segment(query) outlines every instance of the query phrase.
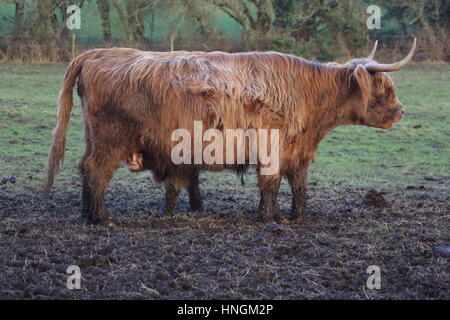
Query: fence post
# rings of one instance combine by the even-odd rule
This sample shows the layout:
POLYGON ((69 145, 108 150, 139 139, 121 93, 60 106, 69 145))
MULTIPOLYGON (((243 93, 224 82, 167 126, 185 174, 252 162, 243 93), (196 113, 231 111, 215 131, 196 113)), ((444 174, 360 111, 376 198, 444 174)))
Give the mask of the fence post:
POLYGON ((75 58, 76 54, 76 34, 74 33, 72 33, 72 46, 71 50, 72 54, 72 61, 75 58))

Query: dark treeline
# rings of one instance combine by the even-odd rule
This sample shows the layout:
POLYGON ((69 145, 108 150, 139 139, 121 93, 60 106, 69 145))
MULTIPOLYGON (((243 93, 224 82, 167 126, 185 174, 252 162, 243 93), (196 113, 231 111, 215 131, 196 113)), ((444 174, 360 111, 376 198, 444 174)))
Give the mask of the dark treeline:
POLYGON ((437 61, 450 60, 450 0, 384 0, 374 1, 352 0, 156 0, 83 0, 79 1, 45 0, 34 1, 22 0, 0 0, 4 7, 14 8, 13 14, 0 12, 1 22, 9 24, 9 28, 0 30, 0 60, 68 60, 71 56, 71 32, 66 26, 68 5, 75 4, 83 9, 89 5, 89 10, 94 10, 100 21, 102 40, 90 44, 77 42, 77 50, 83 50, 90 47, 111 46, 128 46, 151 50, 222 50, 231 51, 254 50, 275 50, 299 55, 312 59, 328 61, 357 55, 366 52, 372 41, 378 38, 386 50, 400 54, 404 47, 409 48, 412 36, 417 36, 419 40, 416 59, 437 61), (238 40, 232 39, 216 27, 215 20, 219 16, 225 17, 239 28, 238 40), (368 6, 374 4, 381 8, 381 29, 368 30, 366 23, 369 16, 366 10, 368 6), (154 33, 155 14, 160 19, 163 14, 167 19, 164 40, 155 40, 154 33), (112 24, 118 24, 121 33, 114 34, 112 24), (193 31, 186 35, 186 28, 193 31))

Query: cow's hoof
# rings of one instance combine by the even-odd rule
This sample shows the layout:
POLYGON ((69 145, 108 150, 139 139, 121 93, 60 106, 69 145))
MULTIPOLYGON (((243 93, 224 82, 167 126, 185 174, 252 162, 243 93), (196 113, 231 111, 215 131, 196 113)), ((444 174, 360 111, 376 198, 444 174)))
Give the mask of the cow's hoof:
POLYGON ((281 211, 277 212, 269 211, 271 212, 263 212, 259 211, 258 214, 258 220, 261 222, 266 223, 270 223, 275 222, 281 224, 286 222, 286 218, 285 220, 283 213, 281 211))
POLYGON ((197 212, 203 212, 203 207, 191 207, 189 211, 192 213, 197 212))
POLYGON ((292 221, 299 222, 303 222, 305 213, 304 212, 300 214, 293 213, 291 214, 290 219, 292 221))
POLYGON ((110 219, 106 219, 108 220, 100 221, 90 222, 91 225, 99 226, 110 227, 114 227, 118 225, 110 219))
POLYGON ((274 221, 279 224, 285 224, 287 222, 286 218, 283 218, 285 217, 281 215, 277 216, 279 215, 275 216, 274 217, 274 221))
POLYGON ((84 220, 84 225, 97 226, 114 227, 118 225, 113 221, 111 219, 99 220, 93 220, 85 217, 84 220))
POLYGON ((203 208, 195 208, 197 209, 191 208, 187 214, 189 216, 194 215, 200 213, 204 212, 203 211, 203 208))
POLYGON ((83 216, 81 218, 81 222, 83 225, 90 226, 94 225, 93 221, 91 221, 93 220, 87 217, 83 216))
POLYGON ((259 222, 266 223, 274 222, 275 221, 273 216, 272 215, 264 214, 259 213, 257 217, 257 219, 259 222))

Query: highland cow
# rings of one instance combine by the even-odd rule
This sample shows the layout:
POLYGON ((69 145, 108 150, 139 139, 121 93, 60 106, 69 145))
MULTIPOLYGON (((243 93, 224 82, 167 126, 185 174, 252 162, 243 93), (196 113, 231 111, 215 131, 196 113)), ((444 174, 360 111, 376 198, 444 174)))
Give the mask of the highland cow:
MULTIPOLYGON (((55 140, 50 150, 45 189, 49 190, 63 158, 66 132, 72 106, 72 89, 78 78, 78 90, 85 118, 86 151, 79 165, 84 185, 82 192, 84 216, 94 223, 109 223, 109 216, 105 207, 104 196, 109 180, 122 161, 133 154, 141 154, 142 168, 152 170, 157 181, 164 181, 166 189, 166 212, 172 212, 181 189, 187 186, 193 210, 202 207, 198 184, 199 170, 215 170, 230 169, 242 172, 248 166, 239 163, 213 164, 173 164, 171 152, 177 142, 171 139, 172 132, 180 128, 193 132, 194 121, 201 121, 204 130, 217 129, 224 132, 228 129, 275 129, 279 130, 279 170, 273 175, 260 174, 264 166, 258 158, 256 169, 260 194, 259 218, 264 221, 284 219, 277 200, 278 189, 283 176, 288 179, 293 194, 291 218, 298 219, 305 213, 307 174, 308 166, 314 160, 319 143, 332 129, 342 125, 361 125, 388 129, 403 118, 403 108, 395 93, 395 87, 390 77, 385 73, 402 69, 412 58, 416 45, 415 38, 410 53, 402 60, 392 64, 380 64, 372 60, 376 45, 368 58, 352 60, 344 64, 324 64, 307 61, 296 56, 274 52, 225 53, 221 52, 175 52, 159 53, 120 48, 90 50, 74 59, 67 69, 58 103, 58 124, 54 133, 55 140)), ((246 161, 250 157, 246 151, 246 161)))

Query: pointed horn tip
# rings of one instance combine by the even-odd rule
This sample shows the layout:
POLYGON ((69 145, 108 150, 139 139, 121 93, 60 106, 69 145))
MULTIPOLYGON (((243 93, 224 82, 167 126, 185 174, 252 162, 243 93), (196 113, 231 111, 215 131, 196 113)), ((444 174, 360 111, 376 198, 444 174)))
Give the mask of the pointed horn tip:
POLYGON ((400 61, 392 64, 386 64, 370 63, 366 65, 366 69, 369 71, 374 72, 387 72, 396 71, 400 69, 412 60, 416 47, 416 43, 417 41, 415 37, 413 43, 413 44, 407 56, 400 61))
POLYGON ((367 59, 373 60, 371 59, 373 59, 377 49, 378 41, 379 40, 376 40, 372 49, 367 57, 367 59))
POLYGON ((416 48, 417 41, 417 39, 415 36, 413 42, 413 43, 409 53, 408 56, 411 55, 411 58, 414 53, 416 48))

